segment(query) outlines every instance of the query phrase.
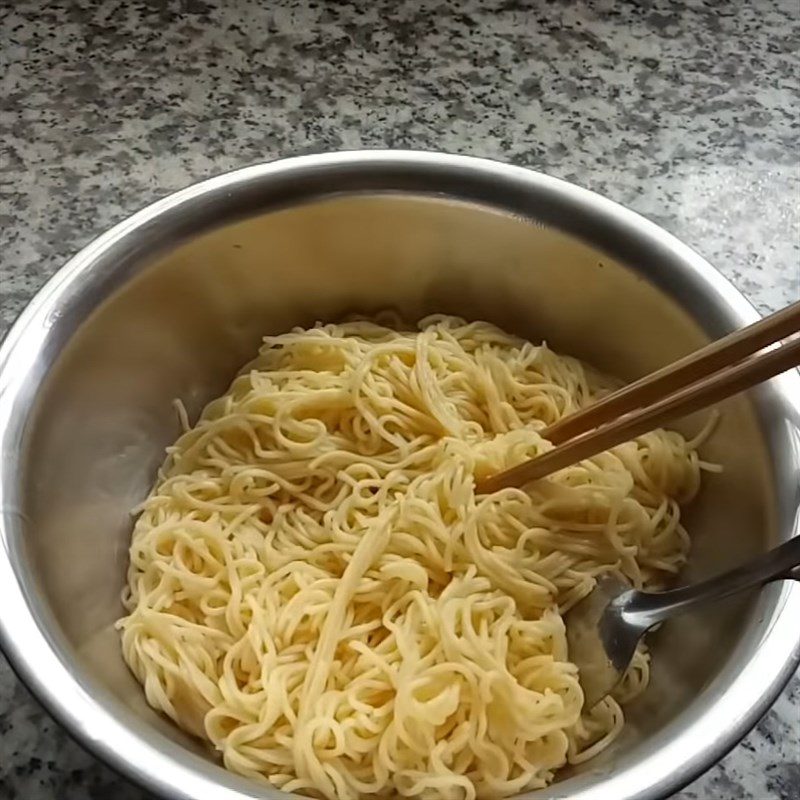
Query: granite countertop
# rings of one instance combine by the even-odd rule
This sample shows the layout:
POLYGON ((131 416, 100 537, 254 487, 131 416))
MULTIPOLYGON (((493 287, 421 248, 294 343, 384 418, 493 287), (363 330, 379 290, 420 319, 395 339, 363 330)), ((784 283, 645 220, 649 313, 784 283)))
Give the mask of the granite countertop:
MULTIPOLYGON (((144 204, 208 175, 280 156, 340 148, 379 147, 434 149, 487 156, 532 167, 597 190, 662 224, 717 265, 764 312, 800 298, 800 30, 797 0, 709 2, 525 2, 521 0, 384 0, 326 3, 322 0, 219 0, 68 2, 21 1, 2 6, 0 127, 5 151, 0 157, 0 335, 47 278, 89 239, 144 204)), ((39 707, 0 657, 0 799, 51 800, 145 800, 148 796, 87 755, 39 707)), ((681 800, 732 798, 795 800, 800 796, 800 681, 796 677, 758 727, 724 760, 678 795, 681 800)))

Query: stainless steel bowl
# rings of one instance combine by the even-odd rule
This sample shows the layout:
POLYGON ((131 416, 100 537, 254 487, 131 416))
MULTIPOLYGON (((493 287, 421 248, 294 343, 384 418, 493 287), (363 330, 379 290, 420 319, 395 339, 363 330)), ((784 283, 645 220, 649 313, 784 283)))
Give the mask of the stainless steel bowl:
MULTIPOLYGON (((435 310, 491 320, 526 337, 540 339, 630 379, 757 317, 743 297, 698 255, 646 220, 592 193, 532 172, 476 159, 417 153, 362 152, 300 158, 243 169, 190 187, 148 207, 99 238, 70 261, 35 298, 9 334, 0 352, 0 641, 15 669, 52 713, 99 757, 157 794, 197 800, 282 796, 224 771, 204 748, 148 709, 139 686, 124 668, 113 624, 119 615, 132 507, 145 496, 166 445, 178 434, 170 403, 181 396, 193 413, 226 386, 239 366, 250 358, 263 334, 340 315, 395 306, 412 318, 435 310)), ((654 639, 654 681, 645 696, 630 708, 627 731, 611 750, 538 796, 626 800, 663 797, 714 763, 759 719, 796 667, 800 651, 800 587, 786 583, 669 625, 654 639)), ((793 535, 800 491, 800 379, 794 373, 726 404, 722 423, 705 456, 725 464, 686 515, 695 543, 687 580, 711 574, 793 535)))

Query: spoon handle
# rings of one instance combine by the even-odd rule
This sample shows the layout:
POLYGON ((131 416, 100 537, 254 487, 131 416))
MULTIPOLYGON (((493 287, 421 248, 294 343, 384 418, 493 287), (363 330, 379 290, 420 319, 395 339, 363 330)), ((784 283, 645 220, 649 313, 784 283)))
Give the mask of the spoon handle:
POLYGON ((709 601, 722 599, 747 589, 759 587, 771 581, 779 579, 791 579, 800 580, 800 536, 795 537, 744 565, 700 583, 658 593, 635 592, 622 604, 623 596, 619 596, 621 616, 624 620, 643 631, 671 617, 709 601))

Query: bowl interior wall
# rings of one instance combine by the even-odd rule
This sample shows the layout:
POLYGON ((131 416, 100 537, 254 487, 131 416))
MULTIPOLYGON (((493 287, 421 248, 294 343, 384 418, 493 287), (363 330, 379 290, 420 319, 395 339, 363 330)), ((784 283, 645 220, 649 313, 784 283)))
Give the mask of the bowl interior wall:
MULTIPOLYGON (((76 670, 109 691, 120 711, 196 750, 200 747, 146 707, 141 690, 123 664, 113 623, 122 613, 119 596, 124 581, 132 508, 145 497, 167 445, 179 434, 171 401, 181 397, 192 415, 224 390, 239 368, 253 356, 262 336, 355 312, 368 313, 392 306, 412 321, 435 311, 491 321, 534 342, 544 339, 553 347, 630 380, 704 344, 713 333, 636 270, 562 232, 484 207, 433 198, 369 195, 311 203, 225 225, 163 253, 91 313, 56 360, 42 388, 27 435, 26 541, 37 589, 68 642, 76 670)), ((739 398, 725 404, 720 426, 702 454, 725 465, 722 475, 707 476, 705 489, 684 516, 695 547, 686 580, 712 574, 766 548, 775 535, 770 463, 752 404, 739 398)), ((692 709, 737 652, 755 645, 749 636, 755 623, 756 602, 739 601, 675 621, 653 638, 654 666, 651 690, 629 710, 630 727, 615 747, 583 770, 603 772, 657 746, 666 728, 692 709)), ((689 419, 677 427, 695 432, 702 419, 689 419)))

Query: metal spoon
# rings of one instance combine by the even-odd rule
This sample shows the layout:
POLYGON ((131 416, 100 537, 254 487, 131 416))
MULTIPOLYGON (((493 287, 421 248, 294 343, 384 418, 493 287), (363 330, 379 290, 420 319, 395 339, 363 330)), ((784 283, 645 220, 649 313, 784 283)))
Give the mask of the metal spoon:
POLYGON ((653 593, 634 590, 623 580, 612 574, 601 577, 594 590, 566 613, 565 620, 570 660, 578 666, 585 697, 585 707, 590 708, 611 692, 621 679, 632 659, 638 642, 650 628, 676 615, 709 601, 719 600, 747 589, 758 587, 777 579, 800 579, 800 536, 797 536, 747 564, 700 583, 663 592, 653 593))

